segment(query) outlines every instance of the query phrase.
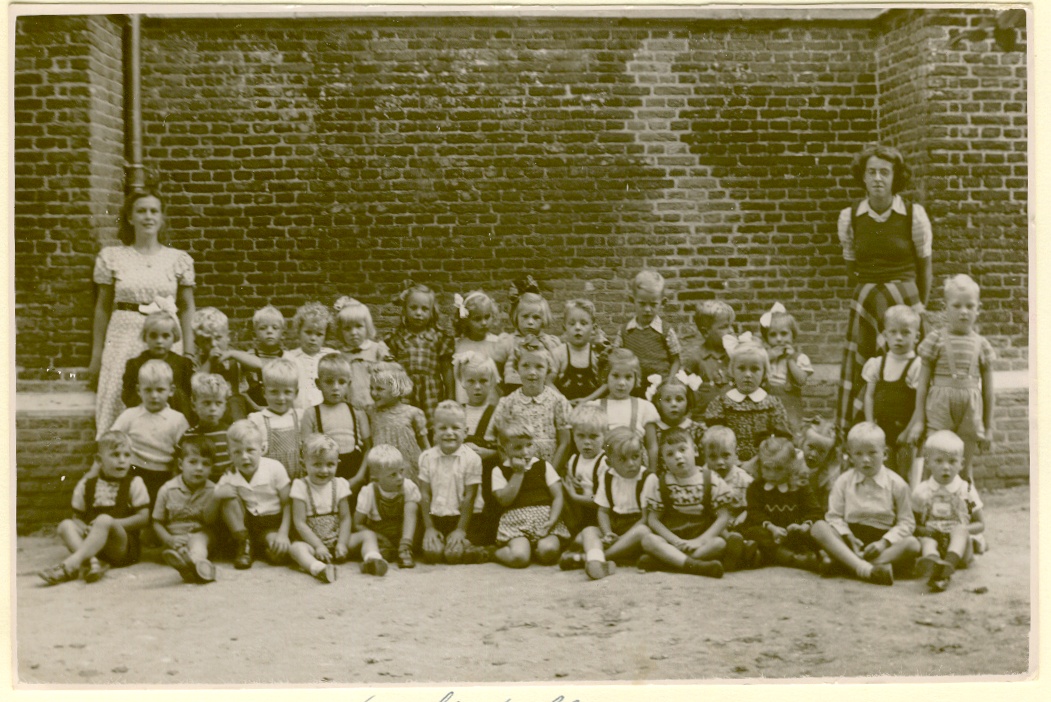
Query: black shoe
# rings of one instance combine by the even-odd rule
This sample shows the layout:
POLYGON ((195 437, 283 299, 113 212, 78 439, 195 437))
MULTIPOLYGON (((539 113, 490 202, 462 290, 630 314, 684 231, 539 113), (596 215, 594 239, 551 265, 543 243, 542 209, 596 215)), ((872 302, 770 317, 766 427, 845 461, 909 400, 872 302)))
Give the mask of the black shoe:
POLYGON ((745 541, 742 535, 735 532, 731 532, 725 536, 726 546, 722 559, 723 567, 726 572, 733 572, 742 569, 745 563, 744 556, 745 541))
POLYGON ((236 569, 243 570, 251 568, 253 560, 251 540, 246 538, 238 541, 236 548, 236 554, 234 560, 234 566, 236 569))

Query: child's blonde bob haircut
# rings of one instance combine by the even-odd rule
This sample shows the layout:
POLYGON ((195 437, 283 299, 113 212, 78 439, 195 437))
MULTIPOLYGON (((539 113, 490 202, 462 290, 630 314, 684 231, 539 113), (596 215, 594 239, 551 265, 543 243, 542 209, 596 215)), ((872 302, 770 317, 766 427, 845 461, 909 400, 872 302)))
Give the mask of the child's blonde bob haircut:
POLYGON ((339 451, 339 445, 333 438, 321 433, 311 433, 303 441, 301 449, 301 453, 305 462, 322 456, 335 455, 338 457, 339 451))
POLYGON ((172 332, 174 341, 177 342, 181 340, 181 326, 176 318, 166 311, 158 311, 150 314, 144 320, 141 334, 141 338, 144 342, 148 333, 157 329, 168 329, 172 332))
POLYGON ((739 359, 746 358, 753 358, 759 360, 764 370, 764 379, 768 378, 770 369, 769 364, 769 358, 766 350, 758 341, 752 340, 739 343, 729 355, 731 368, 731 375, 733 367, 739 359))
POLYGON ((388 444, 378 444, 370 449, 366 455, 365 462, 369 469, 369 473, 371 480, 375 480, 378 473, 382 471, 393 470, 403 471, 406 466, 406 460, 397 448, 388 444))
POLYGON ((391 391, 396 397, 403 398, 410 396, 413 391, 413 383, 404 369, 400 364, 392 362, 378 362, 370 368, 370 381, 391 391))
POLYGON ((212 398, 226 400, 231 396, 232 392, 229 382, 219 374, 198 372, 191 377, 191 386, 193 399, 212 398))
POLYGON ((227 315, 215 307, 204 307, 196 310, 191 325, 196 337, 212 339, 229 334, 229 321, 227 315))
POLYGON ((467 372, 483 372, 488 379, 491 385, 495 385, 499 380, 498 370, 494 361, 488 356, 473 350, 469 350, 455 355, 452 360, 455 380, 464 386, 467 372))
POLYGON ((285 319, 281 311, 275 306, 269 304, 255 311, 252 319, 253 327, 257 327, 263 324, 277 324, 285 327, 285 319))
POLYGON ((100 456, 104 452, 112 451, 118 448, 132 449, 132 444, 131 439, 125 432, 114 430, 109 430, 101 435, 97 440, 97 452, 100 456))
POLYGON ((636 355, 628 349, 622 348, 615 348, 610 351, 607 359, 606 378, 616 367, 629 367, 634 374, 637 386, 641 381, 641 368, 640 363, 636 355))
POLYGON ((138 375, 138 384, 141 386, 148 383, 160 383, 169 385, 173 383, 173 372, 171 366, 165 361, 158 359, 150 359, 140 367, 138 375))
POLYGON ((324 305, 319 302, 313 301, 300 306, 296 311, 292 321, 295 333, 298 334, 304 325, 308 322, 324 323, 327 332, 333 321, 333 316, 330 310, 324 305))
POLYGON ((608 427, 608 418, 606 414, 597 403, 588 402, 579 405, 573 409, 568 420, 573 431, 584 430, 592 430, 605 434, 608 427))
POLYGON ((299 377, 297 367, 292 361, 285 358, 278 358, 267 362, 262 369, 262 378, 264 386, 281 385, 293 385, 298 388, 299 377))
POLYGON ((886 438, 885 433, 879 425, 873 422, 860 422, 852 427, 849 431, 847 437, 847 441, 848 449, 852 442, 858 441, 859 442, 864 441, 871 442, 878 441, 886 444, 886 438))
POLYGON ((243 418, 232 423, 227 431, 227 437, 228 441, 233 442, 243 443, 251 439, 253 439, 261 445, 263 438, 262 432, 253 422, 243 418))
POLYGON ((701 443, 706 453, 709 449, 726 449, 736 452, 737 444, 736 435, 732 429, 723 425, 716 425, 709 428, 704 432, 701 443))
POLYGON ((965 448, 964 441, 956 434, 949 430, 939 430, 931 434, 926 440, 923 447, 925 456, 934 451, 956 456, 963 457, 965 448))
POLYGON ((778 436, 772 436, 763 440, 757 450, 757 478, 767 479, 764 475, 765 468, 770 467, 788 468, 789 473, 789 480, 792 486, 801 487, 809 483, 809 470, 802 456, 796 449, 791 440, 778 436))
POLYGON ((606 455, 622 458, 632 453, 641 453, 643 445, 643 437, 631 427, 621 426, 613 429, 606 435, 603 447, 606 455))
POLYGON ((345 328, 352 324, 364 326, 366 330, 366 338, 370 340, 375 339, 376 331, 370 310, 366 305, 355 299, 347 296, 342 296, 333 305, 336 315, 336 330, 341 342, 345 328))
POLYGON ((466 422, 466 413, 462 405, 455 401, 451 400, 445 400, 438 403, 433 412, 434 424, 439 416, 452 417, 462 423, 466 422))

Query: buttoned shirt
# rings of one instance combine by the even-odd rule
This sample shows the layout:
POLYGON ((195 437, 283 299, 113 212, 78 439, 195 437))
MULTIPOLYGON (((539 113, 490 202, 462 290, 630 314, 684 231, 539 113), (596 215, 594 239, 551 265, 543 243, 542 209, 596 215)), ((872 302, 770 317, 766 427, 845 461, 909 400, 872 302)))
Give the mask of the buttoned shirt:
POLYGON ((191 490, 180 475, 165 483, 158 492, 152 515, 153 520, 164 525, 171 534, 181 534, 197 531, 206 524, 205 515, 209 502, 213 499, 215 484, 209 480, 196 490, 191 490))
POLYGON ((848 525, 856 523, 887 530, 883 537, 888 543, 893 544, 911 535, 916 527, 908 485, 902 478, 882 465, 873 477, 869 477, 854 469, 845 472, 836 481, 831 491, 826 519, 830 526, 843 535, 851 533, 848 525))
MULTIPOLYGON (((435 516, 459 516, 461 503, 470 485, 480 485, 482 477, 482 463, 478 455, 466 445, 461 445, 452 454, 444 454, 440 446, 433 447, 422 452, 419 460, 419 481, 429 483, 431 491, 430 513, 435 516)), ((481 512, 484 506, 484 500, 479 489, 476 495, 473 509, 474 513, 481 512)))

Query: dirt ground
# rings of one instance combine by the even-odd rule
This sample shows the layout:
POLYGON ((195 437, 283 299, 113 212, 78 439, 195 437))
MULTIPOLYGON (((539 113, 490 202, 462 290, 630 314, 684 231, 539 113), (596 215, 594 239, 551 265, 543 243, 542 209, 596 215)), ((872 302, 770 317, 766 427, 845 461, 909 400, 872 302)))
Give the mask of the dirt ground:
POLYGON ((1030 620, 1030 518, 1028 488, 1018 488, 985 495, 990 549, 971 569, 958 573, 949 592, 932 596, 921 581, 899 581, 891 588, 777 568, 731 574, 720 580, 624 568, 605 580, 589 583, 582 573, 535 566, 517 572, 493 564, 392 570, 382 579, 359 574, 356 564, 341 565, 339 582, 325 586, 303 573, 258 563, 247 572, 221 562, 218 582, 205 586, 183 585, 175 571, 153 561, 111 572, 98 585, 79 582, 44 588, 34 572, 57 561, 65 551, 55 536, 18 538, 16 589, 17 674, 20 684, 67 684, 80 687, 101 684, 345 684, 531 681, 548 682, 882 676, 1023 675, 1029 668, 1030 620))

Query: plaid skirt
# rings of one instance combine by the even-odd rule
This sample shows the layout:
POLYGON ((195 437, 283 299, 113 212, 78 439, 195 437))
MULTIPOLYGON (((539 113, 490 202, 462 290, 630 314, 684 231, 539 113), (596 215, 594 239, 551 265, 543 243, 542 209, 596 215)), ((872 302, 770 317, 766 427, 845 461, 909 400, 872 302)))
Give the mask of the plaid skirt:
POLYGON ((837 401, 836 424, 840 438, 845 439, 846 434, 856 421, 858 414, 863 411, 864 388, 865 382, 860 375, 867 360, 884 352, 887 346, 882 334, 885 312, 892 306, 900 304, 911 306, 920 303, 918 288, 914 280, 878 284, 872 283, 861 284, 856 287, 851 303, 846 346, 844 350, 837 401))

